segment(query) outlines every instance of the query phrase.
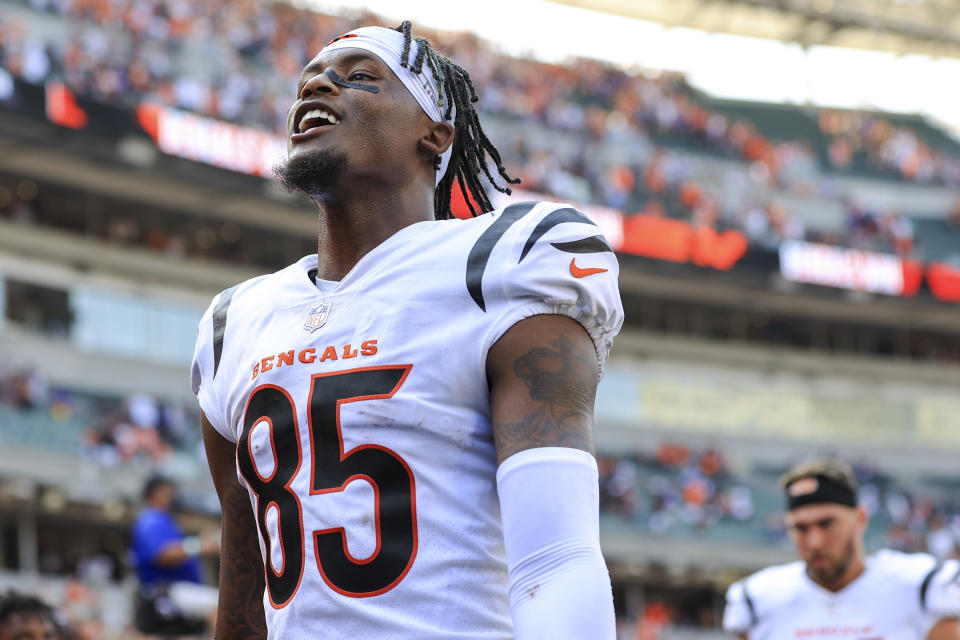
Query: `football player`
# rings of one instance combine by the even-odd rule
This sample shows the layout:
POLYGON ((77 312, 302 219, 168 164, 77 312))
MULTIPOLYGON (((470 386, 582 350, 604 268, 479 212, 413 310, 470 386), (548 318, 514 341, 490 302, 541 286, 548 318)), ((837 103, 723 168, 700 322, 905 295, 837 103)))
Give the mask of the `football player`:
POLYGON ((857 483, 849 464, 832 458, 797 465, 781 479, 787 502, 786 527, 801 559, 789 564, 767 568, 730 586, 723 622, 724 628, 751 640, 794 638, 902 639, 907 640, 960 640, 960 587, 957 583, 960 566, 955 560, 941 564, 928 554, 906 554, 885 549, 865 558, 863 538, 869 518, 857 501, 857 483))
POLYGON ((599 548, 597 471, 592 442, 593 402, 602 367, 623 319, 616 258, 596 225, 569 205, 527 201, 494 211, 483 184, 511 182, 472 105, 478 99, 467 72, 412 34, 408 21, 396 29, 364 27, 332 40, 302 71, 288 118, 288 158, 276 171, 286 187, 307 193, 319 207, 318 252, 276 273, 249 280, 217 295, 201 322, 191 378, 202 409, 205 446, 224 515, 217 639, 267 638, 287 640, 392 638, 488 640, 615 638, 610 580, 599 548), (464 193, 476 217, 458 221, 449 212, 454 182, 464 193))

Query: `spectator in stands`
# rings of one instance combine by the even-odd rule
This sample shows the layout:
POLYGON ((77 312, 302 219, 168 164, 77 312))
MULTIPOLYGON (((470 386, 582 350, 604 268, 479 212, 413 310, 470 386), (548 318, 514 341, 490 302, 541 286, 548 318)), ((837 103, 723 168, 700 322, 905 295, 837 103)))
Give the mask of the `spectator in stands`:
POLYGON ((947 220, 949 224, 953 227, 960 227, 960 198, 957 198, 954 202, 953 206, 947 216, 947 220))
MULTIPOLYGON (((774 251, 784 239, 808 239, 911 256, 914 249, 912 223, 898 212, 882 212, 887 221, 875 226, 872 213, 865 227, 850 226, 843 235, 807 229, 797 213, 777 204, 777 189, 834 200, 829 173, 860 171, 923 183, 960 185, 960 160, 955 151, 935 150, 914 131, 875 114, 821 110, 818 117, 823 144, 769 137, 752 122, 711 112, 678 74, 628 74, 595 61, 580 60, 560 66, 513 59, 506 65, 470 35, 459 34, 440 37, 447 47, 479 70, 474 82, 486 97, 480 108, 510 120, 521 118, 545 132, 505 153, 506 164, 516 166, 530 189, 565 201, 604 204, 632 213, 662 203, 668 215, 716 229, 735 227, 745 230, 753 243, 774 251), (729 171, 721 178, 707 165, 654 145, 686 148, 741 160, 748 170, 729 171)), ((61 14, 75 23, 64 43, 52 41, 47 33, 34 33, 32 20, 0 20, 0 66, 34 84, 56 76, 80 96, 129 107, 148 100, 279 132, 284 127, 286 96, 294 85, 300 60, 323 45, 325 34, 344 32, 367 18, 348 19, 319 14, 282 3, 234 2, 222 16, 218 3, 147 0, 136 3, 30 1, 35 9, 61 14), (223 61, 211 68, 189 63, 199 57, 223 61), (130 31, 133 39, 110 37, 115 29, 130 31), (262 69, 280 70, 266 77, 262 69)), ((141 244, 158 252, 239 261, 245 252, 221 242, 215 248, 193 246, 178 233, 167 240, 129 221, 107 231, 118 244, 141 244)), ((27 203, 16 200, 0 214, 16 218, 27 203)), ((43 210, 27 217, 45 217, 43 210)))
MULTIPOLYGON (((768 492, 755 497, 748 475, 731 471, 724 450, 713 447, 699 451, 675 442, 663 441, 653 451, 598 456, 601 513, 645 529, 656 535, 703 532, 709 535, 712 528, 723 523, 749 523, 758 539, 765 539, 768 544, 778 546, 787 541, 781 512, 758 509, 757 499, 771 498, 768 492)), ((933 493, 926 489, 922 497, 906 494, 904 486, 861 460, 855 468, 860 487, 860 500, 867 513, 878 521, 869 534, 875 543, 883 536, 887 547, 906 552, 926 551, 941 559, 960 557, 960 506, 950 493, 933 493)))
POLYGON ((137 393, 130 396, 122 406, 109 401, 97 415, 90 416, 95 423, 85 436, 89 455, 106 465, 114 465, 120 462, 142 461, 152 465, 161 465, 168 460, 175 448, 181 448, 186 444, 188 419, 182 405, 173 403, 162 403, 148 393, 137 393))
POLYGON ((632 517, 636 508, 636 472, 635 465, 627 460, 617 460, 607 457, 602 457, 598 460, 601 503, 601 511, 632 517))
POLYGON ((14 374, 11 379, 14 406, 21 409, 34 409, 45 405, 48 391, 45 379, 37 371, 30 369, 24 369, 14 374))
POLYGON ((146 482, 143 492, 144 508, 138 515, 133 525, 132 542, 135 567, 140 584, 135 615, 138 630, 147 633, 162 633, 185 634, 200 632, 211 623, 217 605, 217 589, 204 585, 200 558, 215 556, 219 553, 218 535, 206 535, 201 537, 185 535, 172 514, 172 509, 176 495, 176 485, 169 479, 155 475, 146 482))
POLYGON ((53 609, 39 598, 10 591, 0 596, 0 640, 66 640, 67 636, 56 620, 53 609))

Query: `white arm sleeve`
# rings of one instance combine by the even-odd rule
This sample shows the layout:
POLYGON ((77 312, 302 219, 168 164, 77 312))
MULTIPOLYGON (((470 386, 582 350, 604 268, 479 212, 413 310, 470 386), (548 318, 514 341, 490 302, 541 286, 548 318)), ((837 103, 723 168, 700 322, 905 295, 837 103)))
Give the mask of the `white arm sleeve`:
POLYGON ((516 640, 614 640, 615 622, 610 578, 600 550, 598 473, 595 459, 588 452, 562 447, 546 447, 525 450, 513 455, 499 466, 497 479, 510 584, 510 602, 516 640))

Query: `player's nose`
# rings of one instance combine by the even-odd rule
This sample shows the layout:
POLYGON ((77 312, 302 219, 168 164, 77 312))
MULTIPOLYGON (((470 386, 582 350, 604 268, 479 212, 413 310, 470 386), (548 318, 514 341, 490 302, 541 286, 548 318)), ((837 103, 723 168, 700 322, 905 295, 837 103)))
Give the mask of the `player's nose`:
POLYGON ((339 89, 326 73, 315 73, 308 81, 304 83, 299 96, 302 101, 313 96, 338 93, 339 89))
POLYGON ((809 532, 805 537, 805 545, 808 549, 817 550, 822 548, 826 537, 820 532, 814 530, 809 532))

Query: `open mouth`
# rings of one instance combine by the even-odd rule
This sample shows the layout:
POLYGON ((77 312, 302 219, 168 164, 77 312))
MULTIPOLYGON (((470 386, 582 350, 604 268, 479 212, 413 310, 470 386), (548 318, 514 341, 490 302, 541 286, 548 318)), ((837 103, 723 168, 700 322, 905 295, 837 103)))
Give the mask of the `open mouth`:
POLYGON ((312 109, 305 112, 300 118, 297 129, 297 133, 305 133, 310 130, 319 127, 325 127, 338 124, 339 120, 334 114, 322 109, 312 109))

